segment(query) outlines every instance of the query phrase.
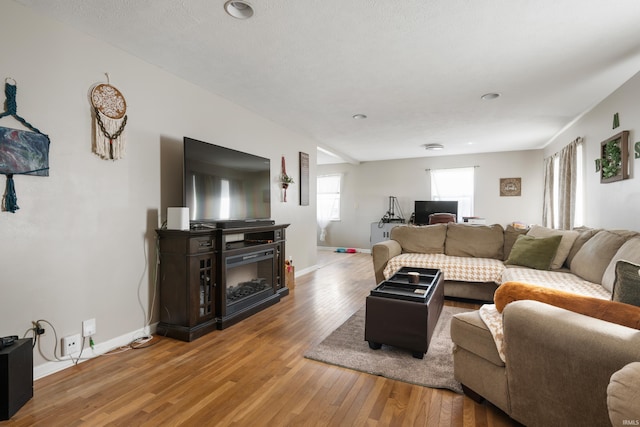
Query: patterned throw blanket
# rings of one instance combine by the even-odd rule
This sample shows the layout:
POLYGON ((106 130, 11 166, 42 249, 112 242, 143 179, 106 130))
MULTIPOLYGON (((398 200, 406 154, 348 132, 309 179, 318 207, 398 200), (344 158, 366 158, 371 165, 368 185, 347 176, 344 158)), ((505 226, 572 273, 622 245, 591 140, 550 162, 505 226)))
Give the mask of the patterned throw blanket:
POLYGON ((498 284, 502 283, 501 279, 503 271, 505 267, 502 261, 494 259, 482 258, 449 256, 442 254, 405 253, 394 257, 389 261, 383 272, 385 278, 388 279, 398 270, 402 267, 431 268, 438 269, 442 271, 445 280, 449 280, 473 282, 494 282, 498 284))
MULTIPOLYGON (((570 273, 565 272, 536 270, 525 268, 506 268, 502 275, 502 282, 513 281, 525 282, 587 296, 605 299, 610 299, 611 295, 607 290, 600 285, 586 281, 570 273)), ((490 331, 494 339, 500 358, 505 362, 502 314, 497 311, 495 304, 485 304, 479 310, 479 315, 490 331)))
MULTIPOLYGON (((502 261, 494 259, 466 257, 458 257, 439 254, 405 253, 392 258, 388 263, 383 273, 386 280, 402 267, 431 268, 440 269, 443 273, 445 280, 473 282, 493 282, 500 284, 510 281, 519 281, 603 299, 611 299, 611 294, 600 285, 586 281, 568 272, 558 271, 547 271, 516 267, 506 268, 502 261)), ((495 304, 485 304, 479 310, 479 315, 490 331, 494 339, 500 358, 505 362, 502 315, 497 310, 495 304)))

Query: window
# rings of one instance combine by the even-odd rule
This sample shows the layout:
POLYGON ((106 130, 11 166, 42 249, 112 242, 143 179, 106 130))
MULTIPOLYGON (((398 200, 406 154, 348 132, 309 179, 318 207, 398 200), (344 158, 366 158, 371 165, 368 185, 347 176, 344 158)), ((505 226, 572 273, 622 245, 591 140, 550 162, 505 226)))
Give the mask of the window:
POLYGON ((435 200, 458 201, 458 221, 467 216, 473 216, 474 198, 474 167, 467 167, 463 168, 441 169, 430 170, 431 184, 431 199, 435 200))
POLYGON ((340 173, 335 175, 317 176, 317 215, 319 220, 332 221, 336 221, 340 220, 340 205, 341 177, 340 173))

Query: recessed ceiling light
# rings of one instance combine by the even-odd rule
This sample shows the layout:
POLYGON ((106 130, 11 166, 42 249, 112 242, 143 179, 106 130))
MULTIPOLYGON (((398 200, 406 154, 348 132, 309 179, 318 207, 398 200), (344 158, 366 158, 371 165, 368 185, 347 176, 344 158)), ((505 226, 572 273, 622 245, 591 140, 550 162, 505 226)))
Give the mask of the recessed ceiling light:
POLYGON ((431 150, 433 151, 440 150, 441 150, 445 147, 441 144, 437 143, 427 143, 429 144, 424 144, 424 148, 427 150, 431 150))
POLYGON ((501 95, 498 93, 488 93, 481 96, 482 101, 483 100, 491 100, 499 98, 501 95))
POLYGON ((250 4, 243 0, 230 0, 225 3, 224 8, 227 13, 231 16, 238 19, 247 19, 253 16, 254 11, 250 4))
POLYGON ((358 120, 365 119, 368 117, 364 114, 356 114, 352 116, 354 120, 355 119, 358 120))

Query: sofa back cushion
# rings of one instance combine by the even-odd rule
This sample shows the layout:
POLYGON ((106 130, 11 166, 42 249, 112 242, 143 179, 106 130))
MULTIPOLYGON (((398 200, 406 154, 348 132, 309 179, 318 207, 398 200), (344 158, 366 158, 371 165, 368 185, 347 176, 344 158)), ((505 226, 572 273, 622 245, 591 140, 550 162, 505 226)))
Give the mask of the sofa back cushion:
POLYGON ((623 260, 640 265, 640 238, 636 237, 628 240, 620 247, 611 260, 604 273, 602 280, 602 286, 611 292, 613 291, 616 275, 616 265, 619 260, 623 260))
POLYGON ((573 259, 578 252, 587 241, 600 231, 600 229, 595 229, 587 227, 578 227, 573 229, 579 233, 571 248, 567 257, 566 263, 569 268, 571 267, 571 263, 573 259))
POLYGON ((467 224, 449 223, 447 229, 445 248, 445 254, 450 256, 473 257, 490 258, 503 260, 504 235, 504 230, 502 226, 498 224, 490 225, 473 225, 467 224))
POLYGON ((391 229, 390 238, 399 242, 402 248, 402 253, 415 253, 440 254, 444 253, 446 233, 447 233, 447 224, 442 223, 438 224, 423 226, 398 226, 391 229))
POLYGON ((504 232, 503 258, 504 260, 508 259, 510 253, 515 242, 519 235, 523 235, 527 233, 529 229, 519 229, 514 227, 513 225, 509 224, 506 228, 504 232))
POLYGON ((527 234, 529 236, 540 238, 552 237, 557 235, 561 236, 561 240, 551 264, 550 269, 555 270, 562 268, 568 255, 570 250, 579 234, 577 231, 569 230, 557 230, 537 225, 533 225, 527 234))
POLYGON ((595 283, 602 284, 603 275, 607 267, 610 263, 613 257, 626 240, 624 236, 611 231, 601 230, 586 242, 577 253, 571 263, 571 272, 588 281, 595 283))

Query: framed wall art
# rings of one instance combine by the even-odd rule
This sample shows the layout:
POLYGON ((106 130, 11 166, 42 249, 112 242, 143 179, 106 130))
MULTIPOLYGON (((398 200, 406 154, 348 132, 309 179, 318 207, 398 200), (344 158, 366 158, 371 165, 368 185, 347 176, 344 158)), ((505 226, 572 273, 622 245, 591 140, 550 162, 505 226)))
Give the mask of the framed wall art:
POLYGON ((299 195, 299 204, 302 206, 309 206, 309 154, 301 152, 299 152, 299 172, 300 176, 299 195))
POLYGON ((628 139, 629 131, 623 131, 610 138, 601 142, 600 161, 600 183, 608 183, 618 181, 628 178, 628 139))
POLYGON ((500 196, 521 196, 521 178, 500 178, 500 196))

